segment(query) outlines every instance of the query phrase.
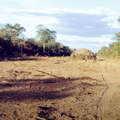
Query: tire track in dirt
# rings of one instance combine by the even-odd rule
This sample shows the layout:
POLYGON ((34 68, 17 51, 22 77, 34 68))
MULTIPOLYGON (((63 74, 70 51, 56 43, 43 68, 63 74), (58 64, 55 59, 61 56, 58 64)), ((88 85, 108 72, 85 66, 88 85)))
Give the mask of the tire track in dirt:
POLYGON ((104 92, 102 92, 97 104, 97 115, 96 120, 103 120, 102 111, 103 111, 101 107, 101 103, 103 100, 104 95, 105 97, 107 90, 108 92, 109 86, 105 78, 103 73, 104 69, 103 65, 102 67, 103 63, 102 65, 100 63, 100 68, 101 66, 100 71, 100 75, 104 83, 105 87, 103 91, 104 92))
POLYGON ((96 117, 96 120, 103 120, 101 113, 102 113, 101 105, 101 101, 102 101, 104 96, 105 96, 106 93, 109 88, 109 86, 106 81, 102 72, 101 71, 101 75, 103 82, 104 80, 105 86, 106 86, 101 95, 98 101, 97 106, 97 116, 99 117, 96 117))
POLYGON ((105 87, 104 91, 103 91, 98 103, 99 103, 97 107, 98 116, 100 116, 95 120, 119 120, 120 118, 120 114, 119 116, 120 110, 120 103, 119 101, 120 97, 119 93, 120 95, 120 88, 119 90, 120 83, 119 79, 120 77, 119 72, 116 71, 116 70, 118 67, 116 63, 115 65, 111 63, 106 63, 106 60, 104 63, 100 64, 101 70, 102 71, 101 74, 106 87, 105 87))

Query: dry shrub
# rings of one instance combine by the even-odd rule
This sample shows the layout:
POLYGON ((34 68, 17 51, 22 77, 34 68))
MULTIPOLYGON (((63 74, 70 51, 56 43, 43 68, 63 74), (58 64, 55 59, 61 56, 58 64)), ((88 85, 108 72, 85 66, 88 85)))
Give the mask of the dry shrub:
POLYGON ((78 50, 73 51, 72 55, 71 53, 71 57, 81 60, 93 60, 91 59, 95 60, 96 59, 96 55, 94 53, 87 49, 82 49, 78 50))

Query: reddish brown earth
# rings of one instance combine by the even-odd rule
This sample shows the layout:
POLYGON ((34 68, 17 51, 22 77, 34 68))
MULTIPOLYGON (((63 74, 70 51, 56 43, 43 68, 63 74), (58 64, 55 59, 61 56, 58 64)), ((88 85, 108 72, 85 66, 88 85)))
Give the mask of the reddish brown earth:
POLYGON ((56 57, 52 58, 44 57, 39 58, 22 60, 14 61, 8 61, 0 62, 0 120, 120 120, 120 101, 119 103, 120 97, 120 62, 117 60, 92 61, 86 61, 88 62, 78 60, 74 60, 68 57, 56 57))

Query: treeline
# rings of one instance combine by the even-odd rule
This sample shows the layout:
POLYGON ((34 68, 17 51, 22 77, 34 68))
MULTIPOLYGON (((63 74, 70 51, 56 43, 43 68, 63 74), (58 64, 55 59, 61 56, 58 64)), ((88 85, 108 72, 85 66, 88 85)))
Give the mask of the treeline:
POLYGON ((116 40, 112 43, 108 45, 110 46, 106 47, 103 47, 99 50, 97 55, 100 56, 110 58, 120 57, 120 32, 118 34, 117 32, 114 39, 116 40))
POLYGON ((29 56, 68 56, 72 53, 71 49, 67 46, 60 44, 62 43, 56 42, 56 31, 51 30, 41 25, 38 26, 37 34, 39 38, 39 40, 37 40, 34 38, 28 38, 30 39, 25 38, 23 33, 25 32, 25 28, 18 24, 10 25, 12 24, 6 24, 5 26, 0 28, 0 59, 5 59, 18 57, 29 56))

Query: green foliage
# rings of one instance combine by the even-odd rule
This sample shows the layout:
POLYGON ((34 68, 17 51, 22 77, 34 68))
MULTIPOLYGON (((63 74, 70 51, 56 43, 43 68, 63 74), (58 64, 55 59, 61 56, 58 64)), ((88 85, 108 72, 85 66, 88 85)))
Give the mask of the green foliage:
POLYGON ((39 38, 40 36, 40 41, 46 43, 50 42, 51 41, 55 41, 56 37, 56 31, 52 30, 49 29, 42 25, 39 25, 38 28, 37 32, 38 36, 39 38))
POLYGON ((110 44, 109 47, 102 47, 101 50, 100 49, 97 55, 99 56, 106 57, 110 58, 110 57, 114 58, 115 57, 120 56, 120 47, 119 49, 120 43, 118 42, 114 42, 110 44))
POLYGON ((25 39, 21 37, 22 34, 25 30, 26 29, 18 24, 13 25, 7 24, 2 28, 0 30, 0 57, 1 59, 22 56, 26 55, 27 56, 61 56, 67 56, 71 54, 71 51, 69 47, 62 45, 62 44, 55 41, 56 37, 56 31, 53 31, 49 29, 44 27, 45 26, 39 26, 39 30, 38 31, 40 39, 39 41, 38 41, 33 38, 25 39))
POLYGON ((11 41, 2 39, 1 37, 0 40, 0 59, 3 59, 12 57, 16 57, 18 53, 15 52, 17 52, 16 49, 13 45, 11 41))
POLYGON ((111 53, 110 54, 110 49, 107 47, 102 47, 101 50, 98 51, 97 55, 100 56, 105 57, 109 57, 111 53))
POLYGON ((120 56, 120 32, 116 33, 116 40, 115 38, 116 42, 114 46, 115 52, 116 50, 116 55, 119 56, 120 56))
POLYGON ((101 50, 100 49, 97 55, 105 57, 114 57, 112 58, 120 56, 120 32, 119 32, 115 34, 115 39, 114 37, 115 42, 112 43, 108 46, 110 47, 102 47, 101 50))
POLYGON ((38 41, 39 48, 42 50, 39 51, 39 55, 50 56, 69 56, 71 53, 71 51, 69 47, 63 45, 58 42, 52 41, 47 42, 49 43, 39 42, 38 41))
POLYGON ((25 30, 25 28, 20 26, 19 24, 11 25, 12 24, 7 24, 2 28, 0 30, 0 37, 6 40, 16 40, 19 36, 20 38, 20 36, 25 30))
POLYGON ((120 32, 119 32, 115 34, 115 40, 118 42, 120 42, 120 32))

